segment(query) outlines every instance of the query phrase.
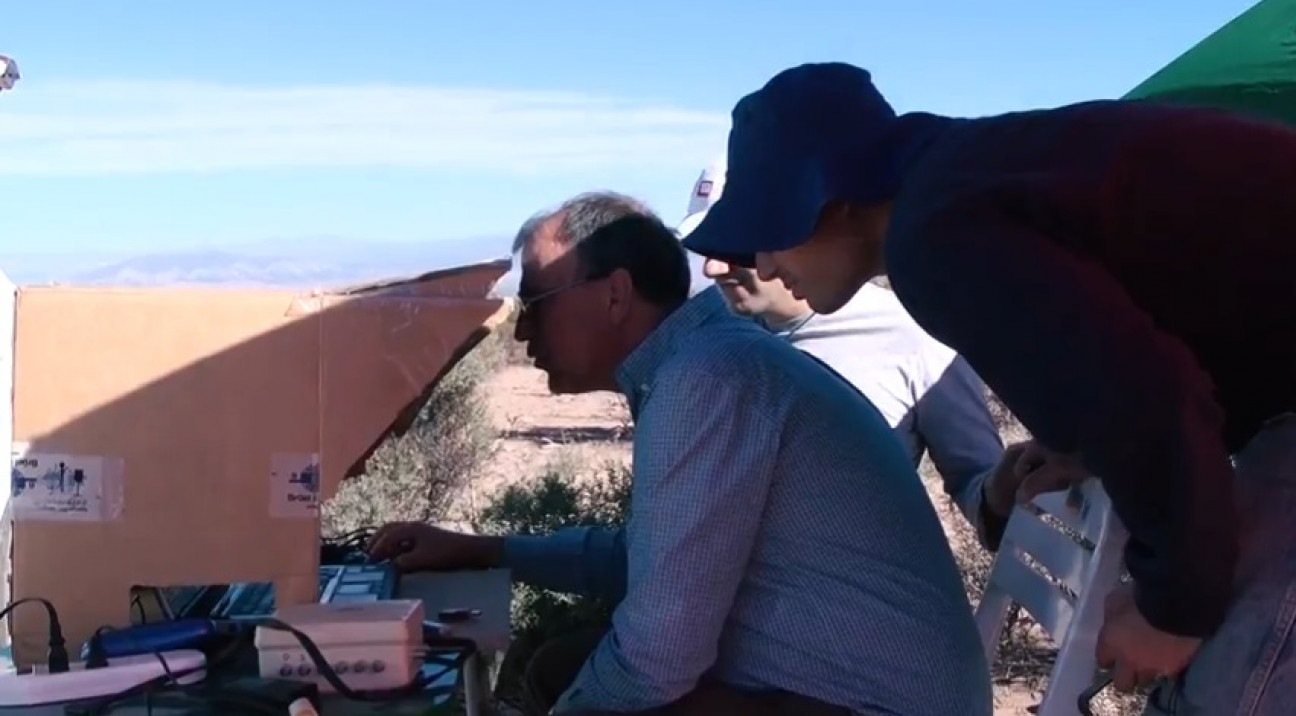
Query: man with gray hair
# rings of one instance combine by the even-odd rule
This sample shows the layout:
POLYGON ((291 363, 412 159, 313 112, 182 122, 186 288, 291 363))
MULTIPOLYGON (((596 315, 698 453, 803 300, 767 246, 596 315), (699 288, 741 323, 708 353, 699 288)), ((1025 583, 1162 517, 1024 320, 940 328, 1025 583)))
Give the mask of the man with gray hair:
POLYGON ((617 605, 608 632, 539 650, 524 680, 529 714, 880 714, 912 716, 990 716, 990 677, 952 554, 911 463, 878 410, 825 367, 751 321, 735 316, 715 289, 690 297, 687 258, 673 231, 640 203, 612 193, 580 195, 526 225, 520 239, 523 272, 517 333, 557 394, 612 390, 625 394, 635 423, 631 512, 624 530, 567 529, 550 536, 476 536, 410 523, 385 526, 375 537, 370 554, 408 571, 508 566, 519 581, 555 591, 598 595, 617 605))

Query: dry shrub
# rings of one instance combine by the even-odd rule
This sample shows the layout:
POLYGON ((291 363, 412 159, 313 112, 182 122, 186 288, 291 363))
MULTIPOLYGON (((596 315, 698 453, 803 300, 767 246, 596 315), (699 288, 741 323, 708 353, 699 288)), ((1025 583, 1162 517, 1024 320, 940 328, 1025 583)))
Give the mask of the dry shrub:
MULTIPOLYGON (((568 451, 552 461, 538 478, 527 483, 512 485, 493 497, 475 520, 478 532, 490 534, 546 535, 568 527, 600 527, 616 529, 624 525, 629 513, 631 474, 629 467, 623 463, 609 461, 593 474, 570 457, 576 453, 568 451)), ((513 642, 500 669, 496 691, 503 701, 515 700, 520 688, 520 679, 526 664, 539 646, 550 639, 588 628, 607 628, 615 605, 599 598, 557 593, 517 584, 514 588, 512 616, 513 642)))
POLYGON ((483 382, 504 360, 511 339, 497 328, 448 372, 438 384, 410 430, 403 436, 390 438, 376 450, 367 463, 365 475, 344 482, 336 495, 321 508, 322 533, 333 535, 401 520, 434 521, 443 518, 455 497, 478 474, 492 452, 496 432, 490 419, 483 382))

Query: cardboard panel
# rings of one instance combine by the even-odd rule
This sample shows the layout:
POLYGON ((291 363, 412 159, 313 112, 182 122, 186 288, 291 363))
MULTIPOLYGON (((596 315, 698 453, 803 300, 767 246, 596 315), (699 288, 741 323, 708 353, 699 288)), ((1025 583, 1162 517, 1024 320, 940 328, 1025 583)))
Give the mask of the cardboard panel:
MULTIPOLYGON (((49 597, 59 608, 70 645, 77 646, 99 626, 130 623, 130 586, 273 581, 281 605, 315 600, 318 560, 318 502, 334 494, 338 485, 429 391, 470 339, 507 314, 506 302, 487 293, 509 267, 504 261, 365 287, 304 295, 278 290, 23 288, 17 294, 15 360, 14 429, 25 479, 11 500, 15 517, 14 595, 49 597)), ((14 616, 15 658, 22 665, 43 655, 44 616, 34 612, 14 616)))

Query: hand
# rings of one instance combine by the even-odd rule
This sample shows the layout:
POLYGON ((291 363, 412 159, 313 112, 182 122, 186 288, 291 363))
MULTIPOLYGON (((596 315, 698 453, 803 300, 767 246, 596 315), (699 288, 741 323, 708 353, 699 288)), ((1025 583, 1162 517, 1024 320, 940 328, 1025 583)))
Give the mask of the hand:
POLYGON ((428 524, 415 522, 396 522, 382 526, 371 539, 367 552, 372 561, 390 560, 400 572, 427 571, 443 571, 495 567, 502 559, 502 538, 474 535, 449 531, 428 524))
POLYGON ((1105 620, 1098 637, 1096 659, 1099 667, 1112 670, 1113 686, 1120 691, 1128 691, 1151 684, 1161 679, 1175 677, 1186 669, 1200 647, 1201 639, 1177 635, 1161 631, 1150 625, 1139 611, 1134 600, 1133 584, 1123 584, 1118 586, 1107 596, 1105 604, 1105 620))
POLYGON ((1031 440, 1008 446, 994 471, 983 486, 987 506, 992 513, 1001 518, 1007 518, 1015 505, 1027 502, 1044 493, 1064 490, 1090 476, 1078 457, 1055 452, 1031 440))

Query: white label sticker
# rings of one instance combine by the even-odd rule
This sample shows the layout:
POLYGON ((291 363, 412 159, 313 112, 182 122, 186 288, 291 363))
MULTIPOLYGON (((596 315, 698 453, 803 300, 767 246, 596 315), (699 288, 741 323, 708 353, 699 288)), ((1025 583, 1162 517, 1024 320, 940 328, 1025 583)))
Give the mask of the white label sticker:
POLYGON ((270 515, 279 518, 318 517, 320 483, 318 454, 277 453, 271 456, 270 485, 270 515))
POLYGON ((46 520, 99 521, 104 519, 104 460, 100 457, 64 454, 31 452, 24 446, 15 444, 12 459, 10 500, 15 520, 46 520))

